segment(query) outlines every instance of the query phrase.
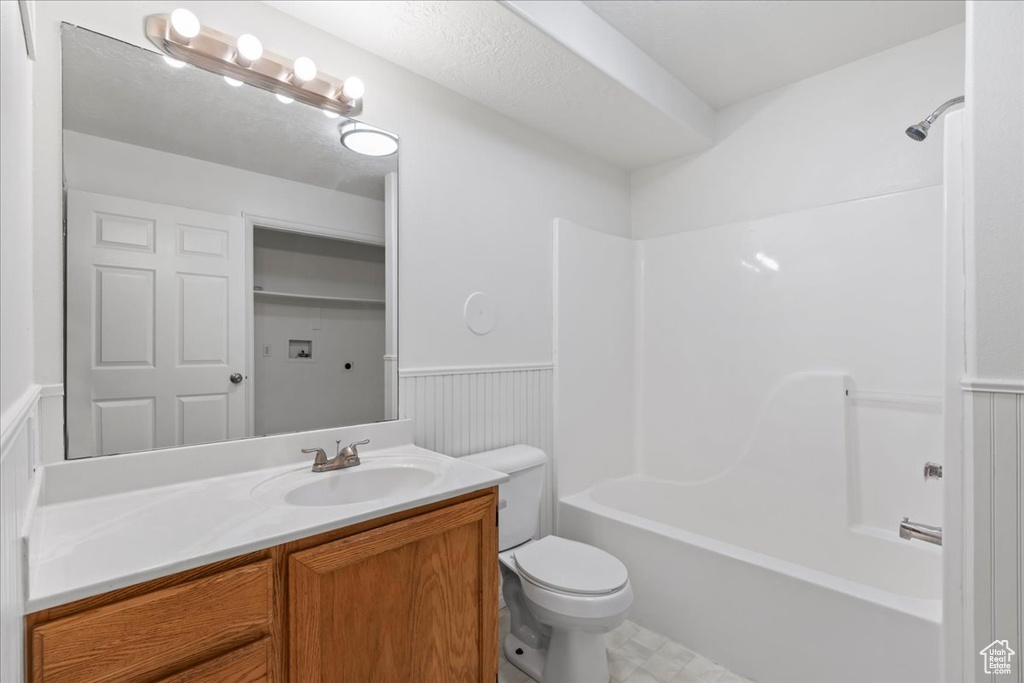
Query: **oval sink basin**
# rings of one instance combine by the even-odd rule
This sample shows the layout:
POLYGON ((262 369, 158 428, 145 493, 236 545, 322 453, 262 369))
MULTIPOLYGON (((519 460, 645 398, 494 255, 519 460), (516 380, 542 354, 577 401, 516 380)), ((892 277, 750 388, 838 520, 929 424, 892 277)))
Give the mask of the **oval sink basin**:
POLYGON ((260 483, 250 492, 253 498, 279 505, 322 507, 352 505, 399 497, 405 497, 427 488, 439 481, 450 466, 448 458, 419 455, 381 455, 364 457, 362 464, 350 468, 319 473, 312 472, 308 466, 278 475, 260 483))
POLYGON ((307 506, 329 506, 359 503, 411 493, 427 486, 437 479, 437 473, 424 469, 413 467, 394 467, 360 470, 361 465, 346 471, 321 473, 322 478, 300 486, 287 492, 284 497, 285 502, 292 505, 307 506))

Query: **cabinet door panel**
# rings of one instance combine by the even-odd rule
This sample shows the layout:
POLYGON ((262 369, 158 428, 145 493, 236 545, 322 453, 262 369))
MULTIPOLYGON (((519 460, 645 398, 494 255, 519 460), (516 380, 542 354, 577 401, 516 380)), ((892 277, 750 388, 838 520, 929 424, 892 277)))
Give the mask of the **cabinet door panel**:
POLYGON ((494 494, 482 497, 299 552, 289 557, 290 667, 292 682, 329 681, 340 683, 389 682, 448 683, 494 681, 497 667, 497 543, 494 494))
POLYGON ((38 683, 131 683, 151 681, 269 634, 272 620, 272 567, 270 561, 264 561, 35 626, 32 633, 33 678, 38 683))

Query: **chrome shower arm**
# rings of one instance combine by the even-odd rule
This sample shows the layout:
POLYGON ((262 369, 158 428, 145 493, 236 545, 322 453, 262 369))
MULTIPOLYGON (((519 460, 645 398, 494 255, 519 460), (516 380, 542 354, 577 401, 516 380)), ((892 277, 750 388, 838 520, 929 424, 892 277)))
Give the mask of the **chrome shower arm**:
POLYGON ((965 99, 965 96, 958 96, 947 101, 942 104, 931 113, 926 119, 929 123, 933 123, 949 108, 958 104, 964 103, 965 99))

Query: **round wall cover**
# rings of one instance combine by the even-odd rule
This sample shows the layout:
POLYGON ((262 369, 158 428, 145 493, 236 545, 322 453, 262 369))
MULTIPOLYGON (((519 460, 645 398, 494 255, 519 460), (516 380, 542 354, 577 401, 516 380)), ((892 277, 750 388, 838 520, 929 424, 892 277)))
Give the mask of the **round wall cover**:
POLYGON ((475 292, 467 298, 464 309, 464 315, 466 323, 470 330, 478 335, 485 335, 493 329, 496 318, 495 305, 493 299, 483 292, 475 292))

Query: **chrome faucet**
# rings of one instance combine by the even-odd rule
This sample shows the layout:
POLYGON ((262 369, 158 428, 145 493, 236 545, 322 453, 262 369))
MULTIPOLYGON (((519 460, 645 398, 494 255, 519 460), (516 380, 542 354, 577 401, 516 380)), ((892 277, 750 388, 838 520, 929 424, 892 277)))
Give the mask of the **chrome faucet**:
POLYGON ((324 450, 320 448, 302 449, 303 454, 316 453, 312 468, 312 472, 323 472, 354 467, 360 464, 360 460, 357 447, 371 443, 369 439, 358 442, 354 442, 343 448, 340 446, 341 440, 336 440, 337 451, 334 458, 328 459, 324 450))
POLYGON ((921 540, 938 545, 942 546, 942 528, 940 527, 910 521, 908 517, 904 517, 899 526, 899 535, 901 539, 909 540, 914 539, 921 540))

